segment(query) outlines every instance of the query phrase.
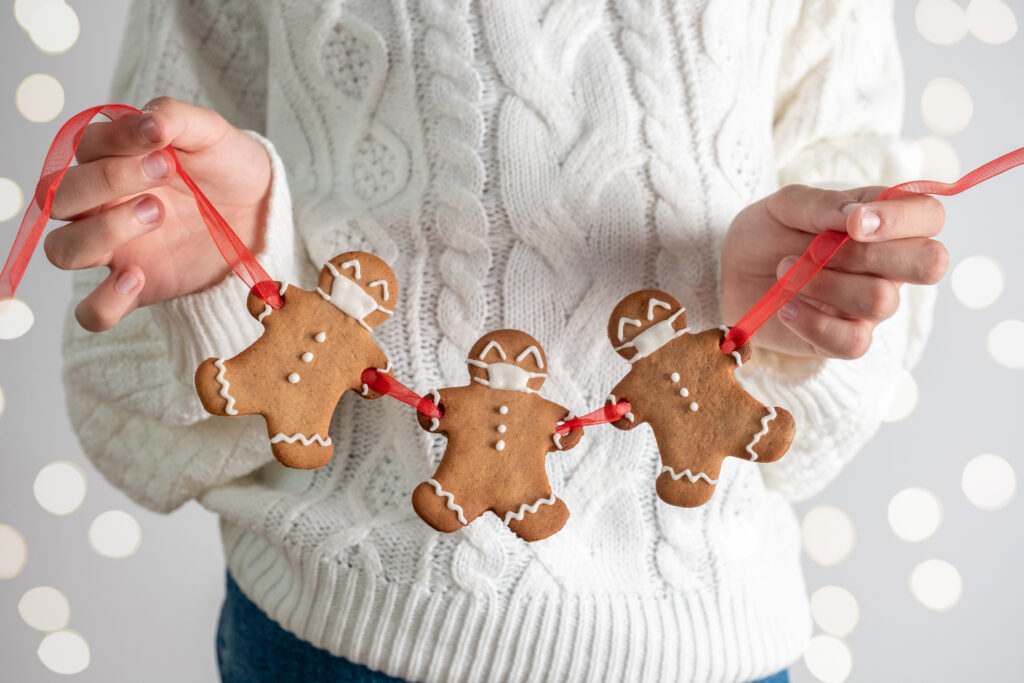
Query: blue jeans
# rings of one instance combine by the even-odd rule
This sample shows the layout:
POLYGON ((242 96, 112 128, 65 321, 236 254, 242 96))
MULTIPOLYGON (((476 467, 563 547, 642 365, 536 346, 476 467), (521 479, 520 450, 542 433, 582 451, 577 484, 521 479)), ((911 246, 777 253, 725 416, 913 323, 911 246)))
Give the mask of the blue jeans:
MULTIPOLYGON (((221 680, 226 683, 405 683, 400 679, 391 677, 318 648, 286 631, 273 621, 243 594, 233 579, 228 574, 226 595, 219 621, 216 646, 221 680)), ((754 683, 788 683, 788 673, 784 671, 754 683)))

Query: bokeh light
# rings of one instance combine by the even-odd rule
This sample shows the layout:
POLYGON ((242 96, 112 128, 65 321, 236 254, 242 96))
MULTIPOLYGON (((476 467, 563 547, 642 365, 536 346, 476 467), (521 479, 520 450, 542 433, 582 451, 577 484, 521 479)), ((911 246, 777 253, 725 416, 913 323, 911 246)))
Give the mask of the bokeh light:
POLYGON ((921 99, 921 111, 924 122, 930 130, 939 135, 952 135, 965 129, 969 124, 973 115, 973 101, 968 91, 961 83, 947 77, 938 77, 931 80, 924 88, 921 99))
POLYGON ((941 502, 935 494, 923 488, 911 487, 897 493, 890 501, 888 508, 888 518, 890 526, 897 537, 908 542, 919 542, 933 535, 940 525, 943 515, 941 502))
POLYGON ((955 148, 944 138, 929 136, 917 140, 914 144, 921 159, 921 176, 941 182, 952 182, 958 179, 961 173, 961 164, 955 148))
POLYGON ((847 646, 842 640, 830 635, 816 635, 806 644, 804 650, 804 661, 809 671, 816 679, 825 683, 842 683, 847 680, 852 670, 852 654, 847 646))
POLYGON ((90 652, 88 644, 82 636, 76 632, 67 630, 46 634, 37 650, 37 654, 41 662, 49 669, 57 673, 69 675, 79 673, 87 668, 90 663, 90 652))
POLYGON ((18 110, 27 120, 36 123, 43 123, 51 121, 57 117, 63 109, 65 101, 65 96, 63 88, 57 79, 47 74, 38 73, 26 77, 18 86, 15 93, 15 101, 18 110))
POLYGON ((1024 369, 1024 322, 1017 320, 1006 320, 996 324, 987 336, 987 349, 992 358, 1002 365, 1012 369, 1024 369))
POLYGON ((961 303, 969 308, 976 309, 984 308, 995 302, 1002 293, 1005 281, 1003 270, 999 263, 990 257, 978 255, 965 258, 956 265, 951 276, 951 283, 954 294, 961 303))
POLYGON ((1017 478, 1014 470, 1010 463, 997 455, 989 454, 982 454, 969 461, 965 467, 962 475, 961 484, 964 494, 971 503, 982 510, 994 511, 1005 507, 1014 496, 1017 488, 1017 478))
POLYGON ((30 27, 32 18, 38 10, 49 5, 60 4, 64 4, 64 0, 14 0, 14 13, 16 21, 24 31, 28 32, 30 27))
POLYGON ((853 631, 859 619, 859 606, 853 595, 846 589, 836 586, 829 585, 818 589, 810 596, 810 606, 812 615, 815 621, 822 630, 835 636, 844 637, 853 631))
POLYGON ((34 316, 29 306, 19 299, 0 300, 0 340, 13 340, 23 335, 34 325, 34 316))
POLYGON ((895 381, 898 386, 886 414, 882 417, 883 421, 891 423, 900 421, 907 418, 913 412, 917 405, 919 397, 919 392, 917 384, 911 373, 902 369, 895 381))
POLYGON ((967 26, 971 34, 980 41, 994 45, 999 45, 1007 42, 1015 36, 1018 30, 1018 24, 1013 10, 1004 0, 972 0, 968 5, 965 13, 967 26))
POLYGON ((66 627, 70 619, 70 606, 66 597, 58 589, 48 586, 41 586, 28 590, 22 597, 18 604, 18 611, 25 623, 37 630, 48 632, 56 631, 66 627))
POLYGON ((21 210, 24 198, 20 186, 12 180, 4 177, 0 177, 0 222, 7 221, 19 214, 21 210))
POLYGON ((44 466, 39 472, 34 480, 33 491, 36 499, 44 509, 56 515, 66 515, 77 510, 85 498, 87 487, 86 475, 78 465, 69 461, 58 461, 44 466))
POLYGON ((24 537, 15 529, 9 525, 0 523, 0 579, 10 579, 16 577, 24 567, 27 559, 27 548, 24 537))
POLYGON ((823 566, 833 566, 845 560, 851 554, 855 540, 855 534, 852 522, 847 514, 838 508, 827 505, 818 505, 807 512, 802 523, 801 532, 805 552, 812 560, 823 566))
POLYGON ((89 528, 89 542, 94 551, 102 556, 115 559, 124 558, 136 553, 141 541, 141 527, 132 515, 126 512, 118 510, 112 510, 101 514, 96 517, 89 528))
POLYGON ((952 45, 964 38, 968 31, 967 19, 964 9, 952 0, 922 0, 916 5, 915 16, 915 24, 921 36, 930 42, 939 45, 952 45))
POLYGON ((0 417, 2 417, 4 412, 5 404, 5 396, 2 387, 0 387, 0 417))
POLYGON ((71 7, 63 2, 52 2, 44 5, 34 12, 28 24, 28 31, 31 39, 38 49, 47 54, 59 54, 67 51, 73 46, 79 37, 80 27, 77 15, 71 7))
POLYGON ((927 608, 937 611, 944 611, 950 609, 958 602, 962 595, 963 587, 961 576, 955 567, 947 561, 938 559, 930 559, 916 566, 911 572, 910 581, 911 592, 918 601, 927 608))

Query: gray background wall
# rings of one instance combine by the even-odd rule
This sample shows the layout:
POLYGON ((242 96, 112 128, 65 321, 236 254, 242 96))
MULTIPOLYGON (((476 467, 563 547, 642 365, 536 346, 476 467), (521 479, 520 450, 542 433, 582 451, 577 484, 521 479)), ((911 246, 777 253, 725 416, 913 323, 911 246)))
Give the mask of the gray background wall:
MULTIPOLYGON (((850 519, 855 538, 847 558, 826 567, 814 561, 821 540, 808 521, 806 572, 808 591, 838 585, 858 603, 859 619, 850 634, 830 623, 836 613, 823 610, 807 660, 793 667, 794 681, 842 680, 851 661, 850 681, 1018 681, 1024 679, 1021 565, 1024 561, 1024 528, 1020 495, 998 511, 983 511, 969 502, 960 488, 966 463, 981 453, 997 454, 1024 475, 1024 457, 1017 432, 1021 409, 1022 371, 1001 366, 986 351, 986 336, 999 321, 1024 318, 1024 278, 1014 259, 1024 252, 1024 223, 1022 219, 1023 169, 946 203, 948 220, 943 237, 955 265, 971 255, 988 255, 1002 264, 1006 288, 991 307, 969 310, 954 296, 948 276, 941 284, 933 339, 914 375, 921 399, 907 419, 886 425, 837 482, 797 510, 813 522, 819 505, 835 506, 850 519), (888 511, 892 496, 909 487, 924 487, 940 501, 943 516, 934 534, 916 544, 899 540, 890 526, 888 511), (921 605, 910 588, 910 574, 918 564, 934 557, 949 562, 962 578, 962 598, 945 612, 921 605)), ((105 482, 82 455, 64 413, 59 368, 61 324, 70 297, 69 276, 50 267, 40 253, 28 270, 21 296, 36 315, 33 329, 14 341, 0 341, 0 464, 0 524, 15 528, 27 542, 27 563, 14 577, 0 580, 0 680, 50 681, 62 678, 45 667, 36 652, 46 634, 29 626, 19 614, 19 602, 32 587, 54 586, 67 598, 71 615, 66 627, 87 641, 92 661, 72 681, 215 681, 213 643, 216 615, 223 592, 223 571, 215 520, 193 503, 171 516, 157 516, 135 506, 105 482), (40 469, 57 460, 79 464, 89 485, 83 502, 75 512, 60 516, 45 511, 32 488, 40 469), (138 551, 121 560, 102 557, 90 547, 88 532, 95 517, 110 510, 124 510, 140 523, 142 538, 138 551)), ((44 55, 14 20, 9 0, 0 15, 0 174, 31 192, 46 147, 62 121, 75 112, 105 100, 128 5, 126 0, 72 4, 82 25, 76 45, 62 55, 44 55), (29 123, 15 107, 14 90, 27 75, 46 72, 62 83, 67 101, 55 121, 29 123)), ((965 86, 973 101, 973 117, 962 132, 940 131, 958 155, 964 171, 1024 143, 1024 96, 1020 88, 1024 62, 1024 41, 1019 34, 1001 45, 988 44, 969 33, 947 46, 925 40, 914 14, 927 34, 933 15, 948 29, 964 22, 962 9, 968 7, 974 29, 984 37, 984 15, 999 0, 897 0, 896 18, 907 69, 906 135, 910 140, 932 136, 919 107, 925 87, 935 77, 950 77, 965 86)), ((6 252, 20 215, 0 225, 0 251, 6 252)), ((1016 0, 1003 6, 1024 22, 1024 3, 1016 0)), ((841 534, 825 519, 824 534, 834 545, 841 534)), ((956 113, 956 101, 939 103, 939 114, 956 113)), ((0 526, 0 569, 9 552, 0 526)), ((933 165, 930 178, 943 172, 933 165)))

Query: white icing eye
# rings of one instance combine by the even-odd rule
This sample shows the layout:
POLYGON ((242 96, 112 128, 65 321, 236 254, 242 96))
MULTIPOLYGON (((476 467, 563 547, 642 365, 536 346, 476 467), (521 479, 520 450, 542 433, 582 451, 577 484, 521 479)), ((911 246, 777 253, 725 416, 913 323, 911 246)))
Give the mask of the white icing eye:
POLYGON ((304 352, 301 357, 301 360, 306 363, 307 363, 311 362, 314 356, 311 352, 304 352))
POLYGON ((300 381, 300 377, 298 373, 294 373, 294 372, 289 374, 287 378, 290 383, 296 384, 300 381))
POLYGON ((325 332, 319 332, 315 337, 315 341, 321 343, 325 341, 326 340, 326 336, 325 332))

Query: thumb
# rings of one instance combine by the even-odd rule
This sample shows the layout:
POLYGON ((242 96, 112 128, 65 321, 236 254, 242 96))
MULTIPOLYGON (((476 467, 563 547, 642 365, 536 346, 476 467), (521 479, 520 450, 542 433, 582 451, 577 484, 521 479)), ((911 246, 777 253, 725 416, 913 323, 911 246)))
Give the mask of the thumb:
POLYGON ((771 216, 784 226, 812 234, 833 230, 846 233, 847 216, 864 202, 872 200, 883 188, 866 187, 842 191, 822 189, 803 185, 787 185, 766 199, 766 208, 771 216))

